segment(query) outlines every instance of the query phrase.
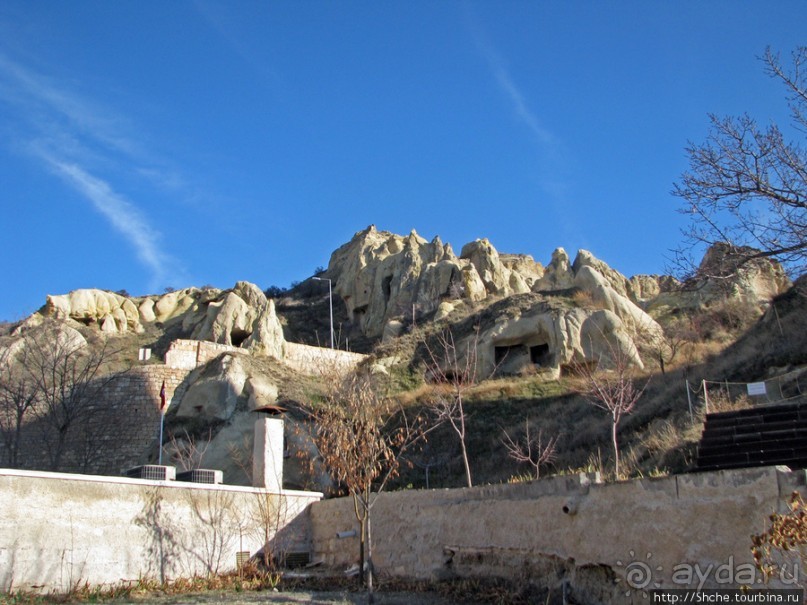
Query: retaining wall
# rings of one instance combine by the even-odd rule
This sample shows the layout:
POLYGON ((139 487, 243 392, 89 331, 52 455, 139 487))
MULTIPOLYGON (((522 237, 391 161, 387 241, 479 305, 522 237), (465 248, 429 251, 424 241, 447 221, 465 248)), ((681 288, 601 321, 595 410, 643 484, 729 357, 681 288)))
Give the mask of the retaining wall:
MULTIPOLYGON (((167 400, 180 400, 187 386, 185 380, 189 371, 161 365, 143 365, 134 367, 108 383, 100 397, 79 410, 63 447, 63 455, 58 467, 61 471, 82 473, 115 475, 127 468, 146 462, 149 454, 157 451, 160 416, 160 388, 165 382, 167 400)), ((46 420, 32 418, 23 427, 20 439, 19 463, 22 468, 33 469, 53 468, 48 440, 42 435, 49 435, 50 441, 54 440, 54 427, 46 420)))
POLYGON ((323 497, 320 493, 291 491, 274 493, 263 490, 230 486, 216 486, 0 469, 0 592, 41 587, 48 590, 64 591, 86 581, 92 585, 113 584, 140 578, 168 579, 230 570, 236 568, 236 553, 246 551, 253 554, 263 547, 267 533, 274 553, 307 552, 311 550, 307 506, 323 497))
POLYGON ((320 375, 324 370, 335 369, 340 371, 349 370, 356 366, 367 355, 340 350, 287 342, 285 344, 284 362, 292 368, 309 375, 320 375))
POLYGON ((172 368, 191 370, 210 361, 223 353, 231 353, 250 354, 247 350, 235 346, 205 341, 178 339, 171 343, 165 355, 165 365, 172 368))
MULTIPOLYGON (((643 602, 640 588, 681 587, 688 569, 696 582, 700 571, 705 587, 739 586, 745 578, 736 571, 752 572, 751 535, 765 531, 771 512, 786 510, 786 498, 796 489, 805 490, 805 474, 770 467, 685 475, 607 484, 592 484, 589 477, 559 477, 518 485, 502 485, 463 489, 397 492, 380 495, 371 512, 375 569, 384 574, 429 579, 456 577, 500 577, 532 581, 561 593, 565 585, 579 603, 618 603, 643 602), (627 582, 630 571, 646 573, 647 581, 631 585, 627 582)), ((338 539, 335 533, 358 527, 349 498, 319 502, 311 510, 314 556, 328 565, 348 567, 358 561, 358 538, 338 539)))

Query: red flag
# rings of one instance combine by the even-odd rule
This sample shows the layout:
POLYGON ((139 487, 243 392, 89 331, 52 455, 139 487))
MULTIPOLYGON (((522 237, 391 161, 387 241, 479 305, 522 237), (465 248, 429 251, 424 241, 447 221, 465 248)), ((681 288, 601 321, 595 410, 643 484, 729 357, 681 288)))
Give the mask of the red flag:
POLYGON ((165 380, 163 380, 162 385, 160 392, 160 398, 161 402, 160 411, 164 413, 166 406, 166 387, 165 380))

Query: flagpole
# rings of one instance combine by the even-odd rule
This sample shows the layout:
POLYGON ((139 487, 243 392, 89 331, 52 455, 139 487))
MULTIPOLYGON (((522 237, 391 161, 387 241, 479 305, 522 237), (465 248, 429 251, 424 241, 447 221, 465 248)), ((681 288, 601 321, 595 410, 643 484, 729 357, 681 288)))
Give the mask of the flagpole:
POLYGON ((158 446, 159 448, 159 454, 158 465, 162 465, 162 444, 163 440, 164 418, 164 414, 161 409, 160 416, 161 414, 160 430, 160 434, 158 446))
POLYGON ((164 427, 164 423, 166 404, 166 389, 165 380, 163 380, 160 392, 160 398, 161 402, 160 407, 160 429, 158 447, 158 465, 162 465, 162 448, 164 427))

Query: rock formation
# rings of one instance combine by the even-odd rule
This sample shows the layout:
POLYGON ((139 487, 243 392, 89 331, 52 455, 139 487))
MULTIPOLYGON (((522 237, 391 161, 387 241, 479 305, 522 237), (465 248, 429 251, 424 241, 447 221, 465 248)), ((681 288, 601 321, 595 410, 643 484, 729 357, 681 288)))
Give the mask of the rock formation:
MULTIPOLYGON (((657 315, 677 310, 696 311, 722 301, 734 301, 756 307, 762 312, 774 297, 785 292, 792 284, 782 266, 775 260, 764 257, 756 258, 737 267, 736 251, 726 244, 719 243, 710 247, 706 252, 695 277, 676 287, 670 287, 670 277, 663 276, 658 279, 659 292, 655 297, 647 298, 642 305, 652 314, 657 315)), ((753 249, 745 248, 740 251, 744 254, 753 253, 753 249)), ((646 280, 648 276, 641 276, 646 280)))
POLYGON ((382 336, 387 322, 403 317, 432 313, 444 300, 457 299, 477 301, 527 292, 542 274, 542 267, 527 256, 513 255, 502 257, 487 239, 476 240, 463 247, 460 257, 455 255, 450 245, 444 245, 438 237, 429 242, 413 231, 405 237, 378 230, 371 225, 333 253, 326 273, 334 280, 334 289, 344 302, 350 319, 358 324, 365 336, 382 336))
POLYGON ((195 340, 205 340, 227 345, 242 346, 257 354, 282 359, 285 341, 280 321, 276 313, 275 306, 256 285, 241 281, 229 290, 187 288, 162 295, 134 298, 96 289, 80 289, 65 295, 48 296, 44 307, 24 322, 24 328, 37 325, 47 318, 68 322, 72 321, 91 327, 97 327, 101 332, 112 335, 130 332, 141 333, 148 324, 180 322, 184 333, 195 340))
MULTIPOLYGON (((614 312, 604 309, 587 309, 571 306, 538 296, 533 304, 496 316, 490 324, 481 326, 478 334, 467 335, 458 341, 459 364, 464 366, 468 354, 475 352, 478 376, 510 375, 539 372, 547 378, 558 378, 563 368, 569 368, 577 364, 594 363, 604 368, 614 367, 615 363, 622 362, 642 368, 643 364, 634 340, 636 336, 614 312)), ((658 326, 651 320, 650 326, 658 326)))
POLYGON ((557 373, 562 365, 607 357, 610 349, 626 355, 634 364, 641 365, 634 340, 637 335, 658 338, 662 333, 661 326, 630 299, 631 285, 628 279, 588 252, 581 250, 572 264, 563 248, 556 249, 546 269, 527 256, 500 255, 488 240, 480 239, 465 245, 459 258, 437 238, 430 243, 413 233, 406 237, 378 231, 371 225, 334 253, 327 274, 336 282, 335 290, 343 299, 349 314, 367 336, 382 336, 386 342, 399 334, 404 327, 400 319, 412 314, 436 312, 435 318, 446 319, 455 307, 450 300, 482 301, 502 299, 516 294, 566 291, 574 289, 586 292, 595 308, 546 311, 543 307, 526 313, 517 320, 502 320, 481 336, 479 356, 483 374, 498 367, 506 349, 510 357, 502 371, 522 369, 527 362, 557 373))
MULTIPOLYGON (((498 374, 540 373, 550 379, 579 364, 596 364, 607 369, 619 361, 642 367, 639 349, 664 337, 657 319, 683 311, 693 313, 718 301, 735 300, 762 307, 791 284, 778 263, 762 257, 719 279, 704 277, 681 284, 671 276, 625 276, 584 249, 572 260, 563 248, 555 249, 546 268, 526 255, 500 254, 488 239, 478 239, 463 246, 459 256, 437 236, 429 242, 413 231, 403 237, 369 226, 332 254, 327 273, 355 328, 361 330, 369 342, 392 341, 405 332, 410 319, 435 321, 452 330, 459 352, 475 351, 479 379, 498 374)), ((203 458, 206 466, 224 470, 229 482, 248 482, 244 469, 248 467, 234 457, 235 447, 250 455, 255 410, 292 396, 301 371, 315 375, 331 354, 351 354, 287 343, 275 304, 254 284, 240 281, 230 290, 188 288, 155 296, 131 297, 95 289, 76 290, 68 294, 48 296, 46 305, 16 328, 14 335, 1 339, 0 359, 11 359, 24 350, 26 332, 54 328, 52 339, 76 348, 98 340, 90 331, 96 330, 107 338, 136 334, 143 336, 120 342, 155 342, 167 336, 215 343, 228 346, 207 345, 208 356, 196 341, 172 351, 181 370, 188 372, 178 396, 176 417, 194 427, 197 421, 217 429, 209 435, 203 458)), ((703 274, 719 273, 731 259, 732 250, 716 245, 708 251, 702 263, 703 274)), ((288 424, 286 438, 289 449, 314 452, 304 426, 288 424)), ((390 373, 394 365, 417 365, 397 353, 370 363, 373 373, 390 373)), ((292 302, 312 315, 313 298, 299 292, 292 302)))

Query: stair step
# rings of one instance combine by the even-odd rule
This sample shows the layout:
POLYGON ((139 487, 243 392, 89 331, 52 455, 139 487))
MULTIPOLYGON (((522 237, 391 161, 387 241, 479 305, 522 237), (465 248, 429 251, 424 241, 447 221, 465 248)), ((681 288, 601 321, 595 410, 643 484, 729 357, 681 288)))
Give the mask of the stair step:
POLYGON ((790 403, 762 406, 729 412, 707 414, 700 442, 695 467, 699 470, 715 470, 723 468, 736 468, 775 465, 785 465, 795 468, 807 467, 807 405, 790 403))
POLYGON ((799 439, 785 440, 763 441, 753 444, 746 444, 742 447, 738 446, 727 446, 720 444, 716 445, 699 443, 697 450, 699 456, 709 456, 725 452, 740 451, 759 451, 766 452, 795 451, 807 453, 807 440, 799 439))

